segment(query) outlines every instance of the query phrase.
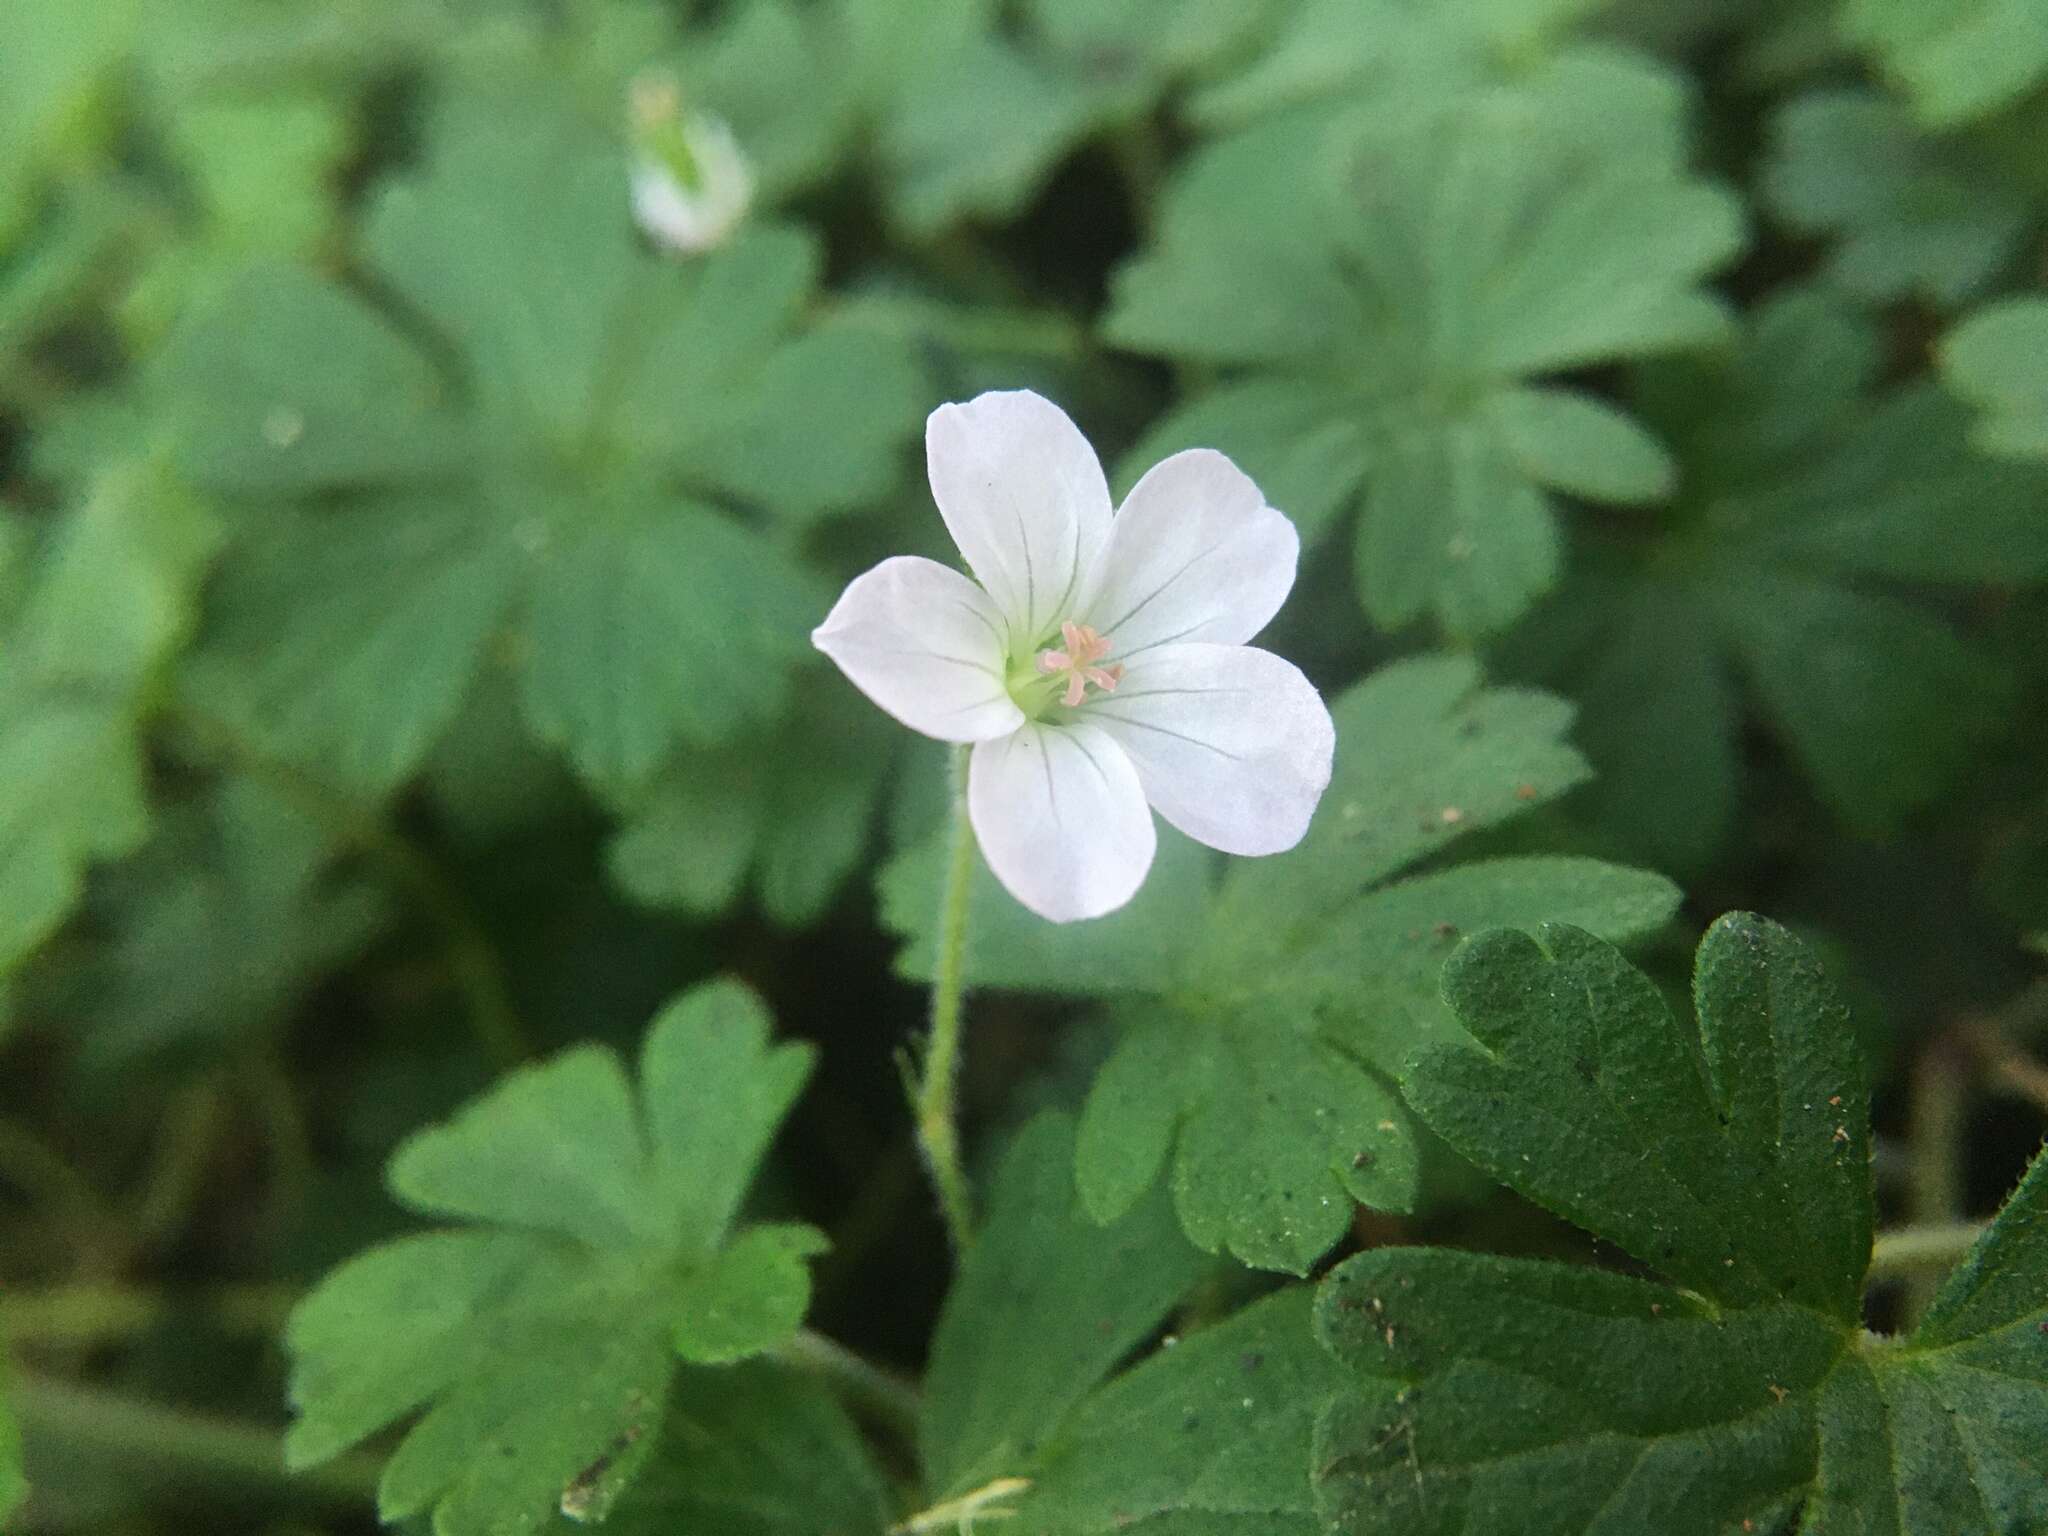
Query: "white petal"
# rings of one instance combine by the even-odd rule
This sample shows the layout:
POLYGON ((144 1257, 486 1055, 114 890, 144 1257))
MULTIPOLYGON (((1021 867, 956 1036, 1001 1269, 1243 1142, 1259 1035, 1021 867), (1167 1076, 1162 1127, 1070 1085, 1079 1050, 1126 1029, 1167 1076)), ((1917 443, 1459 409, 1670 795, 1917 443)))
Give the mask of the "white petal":
POLYGON ((1149 470, 1124 500, 1088 588, 1086 621, 1112 641, 1117 660, 1157 644, 1192 641, 1239 645, 1255 636, 1275 614, 1294 584, 1300 540, 1290 519, 1266 505, 1255 484, 1222 453, 1197 448, 1170 456, 1149 470))
POLYGON ((1158 646, 1131 662, 1116 692, 1091 698, 1083 715, 1128 752, 1153 808, 1179 829, 1204 844, 1241 856, 1281 852, 1299 842, 1330 779, 1334 741, 1333 722, 1318 693, 1294 665, 1272 654, 1252 647, 1188 643, 1158 646))
POLYGON ((968 795, 971 822, 985 860, 1002 884, 1028 909, 1056 923, 1098 917, 1125 905, 1141 885, 1155 854, 1156 831, 1133 763, 1104 733, 1084 723, 1060 727, 1032 724, 1004 739, 979 743, 971 754, 968 795))
POLYGON ((911 729, 947 742, 975 742, 1007 735, 1026 719, 1007 693, 1001 617, 986 593, 960 573, 918 556, 890 558, 852 581, 811 639, 871 700, 911 729))
POLYGON ((1054 404, 1029 391, 984 393, 968 403, 941 405, 928 419, 926 439, 929 479, 941 515, 967 562, 1010 623, 1014 650, 1022 651, 1047 639, 1061 622, 1074 617, 1081 584, 1108 535, 1112 509, 1104 476, 1093 450, 1071 420, 1054 404))

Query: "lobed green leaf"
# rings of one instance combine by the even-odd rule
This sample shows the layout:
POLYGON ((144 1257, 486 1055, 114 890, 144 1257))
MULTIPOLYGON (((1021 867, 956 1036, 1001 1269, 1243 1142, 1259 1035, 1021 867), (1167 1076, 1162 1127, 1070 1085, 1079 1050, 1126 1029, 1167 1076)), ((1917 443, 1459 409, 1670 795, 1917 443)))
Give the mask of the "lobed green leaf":
POLYGON ((811 1066, 805 1047, 770 1045, 763 1008, 737 985, 716 982, 685 995, 656 1018, 645 1040, 637 1092, 614 1053, 589 1045, 514 1073, 447 1123, 415 1134, 391 1159, 390 1186, 413 1209, 472 1223, 399 1239, 364 1253, 330 1274, 294 1313, 287 1331, 296 1419, 286 1444, 293 1465, 313 1465, 404 1417, 419 1415, 386 1466, 378 1500, 387 1521, 433 1512, 436 1529, 451 1536, 541 1530, 560 1504, 616 1498, 641 1464, 681 1359, 725 1364, 775 1348, 799 1327, 810 1296, 804 1260, 824 1245, 815 1230, 782 1225, 732 1229, 748 1184, 811 1066))

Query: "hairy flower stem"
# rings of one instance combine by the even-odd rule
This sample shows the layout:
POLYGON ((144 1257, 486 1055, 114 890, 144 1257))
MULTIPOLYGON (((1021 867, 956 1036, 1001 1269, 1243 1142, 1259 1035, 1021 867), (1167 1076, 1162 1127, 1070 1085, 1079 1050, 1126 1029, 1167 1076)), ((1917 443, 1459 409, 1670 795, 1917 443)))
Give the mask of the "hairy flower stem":
POLYGON ((1985 1222, 1957 1221, 1925 1226, 1909 1226, 1875 1234, 1869 1269, 1871 1279, 1930 1274, 1938 1283, 1968 1252, 1988 1228, 1985 1222))
POLYGON ((955 1095, 960 1066, 964 955, 975 844, 967 809, 965 747, 955 751, 951 846, 942 897, 931 1000, 930 1029, 914 1100, 917 1136, 956 1253, 965 1253, 973 1235, 971 1196, 960 1156, 955 1095))
MULTIPOLYGON (((1972 1063, 1958 1035, 1952 1030, 1931 1040, 1914 1065, 1910 1084, 1909 1127, 1912 1172, 1906 1192, 1906 1213, 1912 1225, 1922 1227, 1950 1226, 1962 1219, 1965 1201, 1961 1152, 1972 1080, 1972 1063)), ((1915 1324, 1939 1290, 1943 1275, 1922 1270, 1908 1273, 1901 1302, 1904 1323, 1915 1324)))

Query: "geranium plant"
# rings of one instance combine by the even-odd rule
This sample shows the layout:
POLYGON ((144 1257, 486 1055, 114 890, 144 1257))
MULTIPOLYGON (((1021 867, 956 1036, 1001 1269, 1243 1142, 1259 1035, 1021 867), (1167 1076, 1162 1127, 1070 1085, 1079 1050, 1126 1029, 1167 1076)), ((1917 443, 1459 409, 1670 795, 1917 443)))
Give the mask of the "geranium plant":
POLYGON ((117 0, 11 0, 0 20, 0 1529, 8 1536, 1427 1536, 2048 1536, 2048 64, 2035 0, 117 0))

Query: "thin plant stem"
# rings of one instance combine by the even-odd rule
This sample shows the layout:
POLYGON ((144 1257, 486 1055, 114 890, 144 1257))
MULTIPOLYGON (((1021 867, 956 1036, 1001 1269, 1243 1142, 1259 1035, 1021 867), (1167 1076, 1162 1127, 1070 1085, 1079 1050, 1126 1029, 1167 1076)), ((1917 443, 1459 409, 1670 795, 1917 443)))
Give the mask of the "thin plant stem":
MULTIPOLYGON (((1947 1032, 1931 1041, 1914 1065, 1910 1083, 1909 1141, 1911 1153, 1911 1171, 1906 1190, 1906 1207, 1910 1224, 1923 1228, 1952 1226, 1963 1217, 1965 1197, 1961 1152, 1972 1075, 1970 1058, 1957 1035, 1947 1032)), ((1906 1274, 1902 1305, 1907 1326, 1916 1321, 1939 1289, 1941 1275, 1918 1270, 1906 1274)))
POLYGON ((377 1458, 357 1453, 296 1473, 286 1470, 281 1434, 267 1427, 200 1415, 103 1389, 23 1372, 15 1374, 9 1393, 28 1447, 33 1477, 39 1447, 49 1447, 53 1459, 75 1460, 82 1466, 120 1465, 144 1472, 151 1480, 203 1487, 227 1486, 281 1492, 315 1503, 371 1506, 376 1500, 377 1458))
POLYGON ((234 1285, 178 1292, 119 1284, 93 1282, 34 1288, 9 1288, 0 1317, 0 1336, 21 1348, 40 1351, 90 1349, 127 1341, 188 1316, 227 1333, 261 1337, 279 1332, 302 1291, 289 1284, 234 1285))
POLYGON ((1873 1279, 1929 1274, 1938 1279, 1964 1256, 1987 1228, 1982 1222, 1957 1221, 1925 1226, 1910 1226, 1876 1234, 1868 1272, 1873 1279))
POLYGON ((955 1093, 960 1067, 965 942, 975 847, 966 801, 966 748, 955 749, 951 846, 941 903, 930 1012, 930 1031, 914 1096, 916 1134, 956 1253, 965 1253, 974 1236, 971 1195, 960 1154, 955 1093))
POLYGON ((920 1414, 919 1393, 913 1384, 870 1362, 827 1336, 803 1329, 776 1352, 788 1364, 818 1374, 833 1384, 853 1407, 899 1436, 905 1445, 915 1447, 920 1414))

